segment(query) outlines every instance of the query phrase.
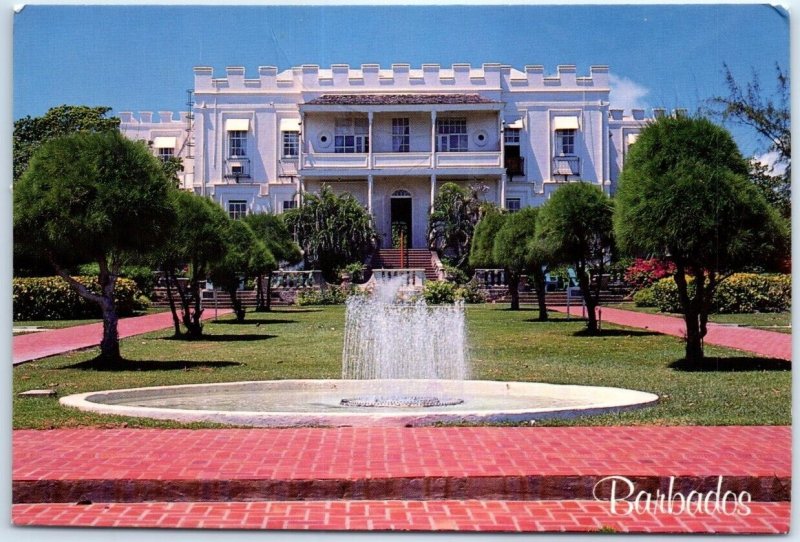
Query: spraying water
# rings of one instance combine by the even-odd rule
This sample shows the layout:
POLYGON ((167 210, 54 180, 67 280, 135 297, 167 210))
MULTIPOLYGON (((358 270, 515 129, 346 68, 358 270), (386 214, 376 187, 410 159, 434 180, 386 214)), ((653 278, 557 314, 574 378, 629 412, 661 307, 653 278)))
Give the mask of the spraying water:
POLYGON ((343 358, 343 378, 355 380, 414 380, 423 382, 403 383, 404 389, 399 389, 398 383, 376 382, 375 397, 346 399, 345 404, 371 406, 377 400, 380 405, 407 406, 439 406, 445 401, 455 404, 462 400, 438 397, 435 380, 467 380, 469 376, 466 342, 465 312, 463 302, 448 305, 428 306, 422 298, 408 298, 404 277, 396 277, 389 280, 378 282, 372 295, 352 296, 346 302, 346 319, 343 358))

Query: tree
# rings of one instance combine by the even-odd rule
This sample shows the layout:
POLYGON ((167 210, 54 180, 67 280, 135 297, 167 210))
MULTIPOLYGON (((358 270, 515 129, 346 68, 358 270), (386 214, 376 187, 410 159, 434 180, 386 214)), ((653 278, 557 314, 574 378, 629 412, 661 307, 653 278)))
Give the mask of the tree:
MULTIPOLYGON (((293 239, 290 231, 281 215, 275 215, 264 213, 246 215, 244 219, 252 229, 258 239, 264 242, 267 248, 278 262, 297 263, 303 258, 299 247, 293 239)), ((263 274, 257 275, 257 296, 256 311, 271 311, 271 291, 273 268, 268 268, 266 279, 267 290, 265 295, 263 290, 263 274)))
POLYGON ((456 266, 463 267, 468 260, 470 249, 475 227, 482 215, 484 210, 477 190, 467 190, 454 183, 448 182, 441 186, 438 193, 434 199, 433 209, 429 219, 429 229, 428 234, 429 246, 432 250, 436 250, 440 257, 451 259, 456 266))
POLYGON ((492 252, 493 260, 501 265, 506 271, 511 299, 511 310, 519 310, 519 283, 523 274, 528 273, 533 280, 539 304, 539 320, 547 320, 547 311, 544 298, 545 280, 542 268, 543 262, 540 258, 542 252, 529 249, 529 245, 535 238, 538 209, 528 207, 508 216, 501 227, 497 232, 494 242, 492 252))
POLYGON ((188 192, 175 190, 170 201, 177 218, 174 232, 158 256, 165 280, 167 289, 167 296, 173 316, 173 321, 176 338, 182 336, 181 323, 186 327, 188 338, 199 338, 202 334, 202 302, 199 282, 206 279, 210 266, 225 256, 225 231, 230 219, 217 204, 208 199, 188 192), (178 295, 180 302, 180 317, 173 296, 173 288, 178 295))
POLYGON ((485 214, 476 225, 474 231, 473 238, 470 249, 469 262, 470 266, 474 268, 489 268, 498 267, 499 263, 494 258, 493 251, 496 235, 510 215, 503 213, 498 209, 493 209, 485 214))
POLYGON ((729 96, 717 96, 711 99, 711 112, 726 121, 730 120, 753 129, 767 143, 766 151, 778 153, 777 163, 787 165, 784 174, 779 176, 773 175, 763 167, 754 167, 752 178, 764 192, 768 202, 778 205, 779 210, 786 213, 787 218, 790 211, 791 167, 791 140, 790 83, 788 75, 776 63, 776 94, 772 97, 766 97, 757 74, 753 73, 752 80, 743 87, 737 82, 728 66, 724 64, 726 84, 729 92, 729 96))
POLYGON ((599 304, 601 279, 613 242, 612 220, 613 208, 612 201, 597 186, 582 182, 574 182, 566 185, 558 189, 547 203, 540 209, 537 226, 537 236, 542 247, 552 254, 555 260, 571 264, 575 269, 588 314, 587 330, 591 333, 597 333, 596 308, 599 304), (593 289, 590 278, 591 272, 597 276, 593 289))
POLYGON ((362 262, 368 253, 374 248, 376 236, 370 216, 357 200, 350 194, 336 195, 328 185, 323 185, 319 195, 308 193, 304 195, 302 205, 285 213, 287 224, 296 237, 303 252, 304 260, 307 266, 318 266, 326 280, 330 282, 338 281, 338 270, 351 263, 362 262))
POLYGON ((245 310, 240 299, 237 295, 241 282, 256 275, 261 275, 276 266, 275 258, 262 241, 258 239, 248 224, 243 221, 230 219, 223 232, 224 256, 210 266, 210 277, 214 284, 227 292, 230 296, 234 311, 238 322, 243 322, 245 318, 245 310))
POLYGON ((121 359, 113 294, 117 278, 123 265, 135 257, 158 249, 166 239, 174 222, 174 214, 168 200, 172 189, 158 160, 152 156, 144 144, 130 141, 116 131, 96 132, 82 132, 46 141, 34 154, 26 171, 14 187, 14 225, 15 243, 25 245, 43 253, 56 271, 83 297, 101 307, 103 322, 100 362, 111 363, 121 359), (64 265, 91 261, 99 265, 98 280, 102 293, 93 293, 70 276, 64 265))
POLYGON ((763 261, 784 245, 787 233, 782 221, 755 187, 747 180, 748 168, 729 132, 702 118, 662 118, 644 129, 629 155, 619 181, 614 221, 616 234, 621 247, 630 253, 641 252, 672 261, 676 266, 675 278, 686 325, 686 360, 699 363, 703 358, 703 339, 707 332, 707 319, 715 289, 728 274, 763 261))
POLYGON ((118 129, 120 121, 118 118, 104 116, 112 109, 108 107, 95 107, 63 105, 49 109, 42 117, 33 117, 27 116, 14 122, 13 143, 13 176, 14 182, 18 181, 28 166, 29 161, 37 149, 45 142, 51 139, 80 131, 100 132, 118 129))

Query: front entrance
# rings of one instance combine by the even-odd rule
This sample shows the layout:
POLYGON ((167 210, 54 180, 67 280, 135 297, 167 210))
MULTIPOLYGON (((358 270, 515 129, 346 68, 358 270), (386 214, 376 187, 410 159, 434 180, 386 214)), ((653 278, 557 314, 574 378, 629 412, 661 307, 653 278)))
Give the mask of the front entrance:
POLYGON ((405 248, 411 248, 412 244, 412 201, 411 194, 405 190, 396 190, 391 197, 390 219, 391 225, 392 248, 400 248, 401 239, 402 237, 405 248))

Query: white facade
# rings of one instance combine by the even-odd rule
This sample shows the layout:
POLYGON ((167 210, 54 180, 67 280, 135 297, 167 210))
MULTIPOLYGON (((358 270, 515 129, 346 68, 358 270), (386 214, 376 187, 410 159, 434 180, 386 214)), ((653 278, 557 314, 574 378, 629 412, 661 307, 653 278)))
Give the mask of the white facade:
POLYGON ((247 212, 281 212, 297 203, 303 191, 318 191, 323 184, 331 185, 336 192, 350 192, 371 212, 384 247, 391 245, 391 223, 409 223, 412 247, 426 246, 427 219, 436 190, 446 181, 479 188, 485 198, 509 209, 541 205, 562 183, 582 179, 612 194, 628 148, 648 119, 640 109, 627 116, 609 107, 609 72, 606 66, 592 66, 588 76, 578 76, 575 66, 559 66, 555 76, 546 76, 543 66, 525 66, 523 71, 495 63, 475 68, 464 63, 445 68, 430 63, 415 69, 403 63, 386 68, 368 64, 355 69, 343 64, 324 69, 310 64, 279 72, 275 67, 259 67, 257 77, 247 78, 242 67, 227 68, 225 77, 214 77, 212 68, 195 67, 194 110, 175 121, 170 113, 160 113, 156 123, 150 113, 121 113, 121 130, 131 138, 153 141, 154 152, 174 142, 174 155, 184 157, 183 187, 213 198, 232 214, 247 212))

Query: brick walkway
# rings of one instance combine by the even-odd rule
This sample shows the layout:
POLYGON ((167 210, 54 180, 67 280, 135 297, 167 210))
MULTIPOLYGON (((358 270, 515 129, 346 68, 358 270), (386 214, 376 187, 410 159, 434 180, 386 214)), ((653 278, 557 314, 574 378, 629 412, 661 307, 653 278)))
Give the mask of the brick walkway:
MULTIPOLYGON (((13 365, 33 360, 99 345, 102 337, 103 329, 103 323, 95 323, 13 336, 13 365)), ((120 339, 136 335, 171 327, 173 323, 171 311, 142 316, 119 319, 118 332, 120 339)), ((203 321, 215 317, 215 311, 206 309, 203 315, 203 321)), ((219 309, 218 315, 230 313, 230 309, 219 309)))
POLYGON ((603 527, 636 532, 784 532, 788 529, 791 464, 791 427, 647 427, 234 429, 209 430, 101 429, 17 430, 13 437, 13 519, 15 524, 148 526, 223 528, 457 530, 546 530, 595 531, 603 527), (612 514, 608 500, 593 500, 594 485, 605 476, 625 476, 647 493, 667 492, 670 477, 674 477, 675 492, 716 491, 719 475, 724 479, 724 491, 747 491, 753 499, 751 514, 673 514, 655 511, 631 515, 612 514))
MULTIPOLYGON (((743 327, 728 326, 710 323, 704 343, 723 346, 754 353, 762 356, 787 360, 791 360, 792 348, 792 335, 790 334, 743 327)), ((630 327, 640 328, 678 337, 685 338, 685 325, 682 319, 678 317, 651 314, 606 307, 602 307, 602 321, 630 327)), ((566 306, 549 306, 551 310, 566 313, 566 306)), ((570 309, 573 315, 582 313, 579 305, 570 309)))

